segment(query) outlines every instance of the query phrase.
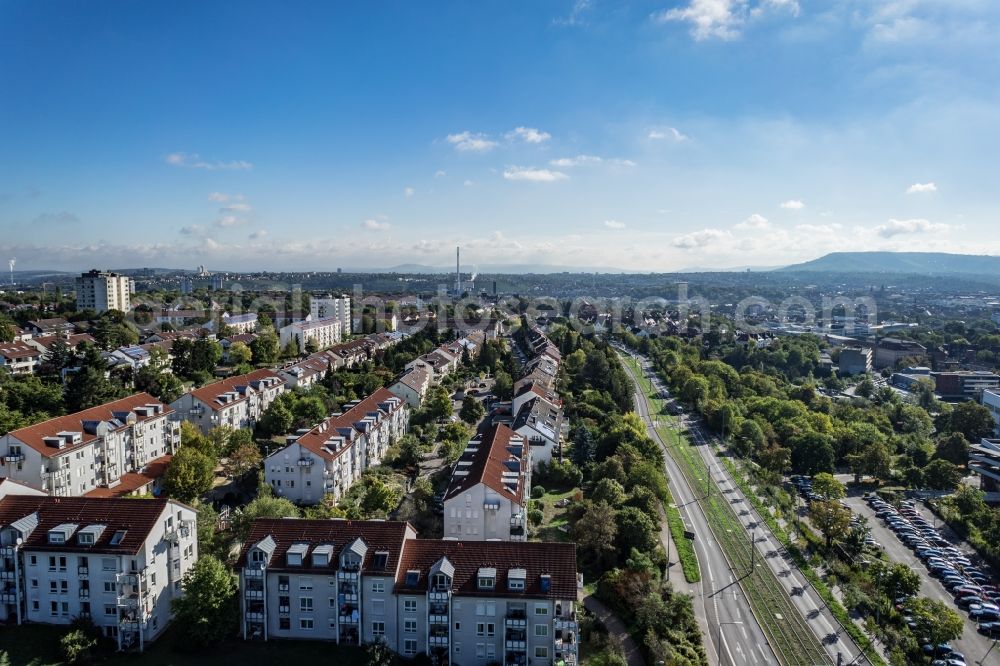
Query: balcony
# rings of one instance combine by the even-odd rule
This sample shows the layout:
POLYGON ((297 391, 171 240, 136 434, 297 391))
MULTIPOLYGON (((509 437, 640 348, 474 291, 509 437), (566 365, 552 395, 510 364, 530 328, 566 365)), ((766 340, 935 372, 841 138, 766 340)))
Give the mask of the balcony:
POLYGON ((449 639, 446 633, 445 635, 429 636, 428 640, 429 646, 438 646, 447 647, 449 644, 449 639))
POLYGON ((89 599, 90 597, 90 590, 88 589, 80 589, 79 592, 79 597, 82 599, 89 599))
POLYGON ((278 591, 281 592, 288 592, 290 588, 290 584, 284 583, 286 584, 279 584, 278 587, 278 591))
POLYGON ((245 598, 251 600, 261 600, 264 598, 264 594, 263 590, 257 589, 247 589, 245 592, 245 598))
POLYGON ((19 596, 16 592, 12 591, 5 591, 0 594, 0 602, 8 604, 16 604, 19 600, 19 596))
POLYGON ((263 579, 264 575, 264 569, 258 569, 252 568, 246 567, 248 568, 244 568, 244 574, 245 578, 254 579, 263 579))
POLYGON ((525 617, 509 617, 509 616, 505 618, 505 627, 513 629, 520 629, 522 630, 526 629, 527 623, 525 617))
POLYGON ((428 620, 430 624, 441 624, 448 625, 449 621, 448 615, 440 614, 433 614, 429 616, 429 620, 428 620))
POLYGON ((78 566, 78 576, 85 578, 89 576, 89 567, 85 566, 78 566))
POLYGON ((0 580, 16 580, 17 576, 16 572, 11 570, 0 571, 0 580))
POLYGON ((355 625, 359 624, 360 616, 356 614, 349 615, 340 615, 338 619, 341 625, 355 625))
POLYGON ((313 458, 309 457, 305 457, 298 459, 297 464, 301 467, 309 467, 313 466, 315 462, 313 458))
POLYGON ((247 622, 254 623, 263 623, 265 616, 263 612, 252 611, 248 611, 245 615, 247 622))
POLYGON ((556 617, 554 621, 554 628, 558 630, 577 631, 578 627, 577 623, 574 619, 556 617))
POLYGON ((2 546, 0 549, 0 555, 5 556, 14 556, 17 551, 17 546, 2 546))
POLYGON ((525 652, 527 648, 526 641, 524 640, 505 640, 505 649, 510 651, 525 652))
POLYGON ((358 594, 350 592, 341 592, 339 594, 341 603, 345 603, 356 604, 358 601, 358 594))
POLYGON ((429 600, 432 602, 447 602, 449 597, 449 593, 442 591, 433 591, 429 593, 429 600))
POLYGON ((350 571, 342 570, 338 572, 338 578, 343 581, 357 581, 360 574, 356 571, 350 571))
POLYGON ((7 463, 19 463, 24 461, 25 457, 23 453, 17 453, 15 454, 9 454, 4 456, 4 461, 7 463))

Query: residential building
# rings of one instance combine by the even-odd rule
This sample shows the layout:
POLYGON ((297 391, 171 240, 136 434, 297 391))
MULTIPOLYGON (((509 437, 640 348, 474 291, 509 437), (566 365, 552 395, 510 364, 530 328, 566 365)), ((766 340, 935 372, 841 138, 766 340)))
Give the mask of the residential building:
POLYGON ((257 328, 258 317, 257 313, 248 313, 233 315, 228 313, 224 313, 221 318, 222 324, 230 329, 232 335, 246 334, 255 332, 257 328))
POLYGON ((290 441, 288 445, 267 457, 264 462, 265 479, 275 494, 289 499, 295 503, 308 505, 320 503, 328 494, 336 501, 356 482, 367 468, 380 463, 387 449, 398 441, 405 433, 408 426, 409 409, 405 402, 383 387, 365 399, 346 406, 343 413, 329 417, 304 434, 290 441))
POLYGON ((340 342, 342 333, 342 325, 340 320, 336 318, 326 318, 314 320, 306 320, 292 323, 281 328, 279 332, 280 344, 284 346, 290 343, 294 343, 302 354, 306 352, 311 340, 314 344, 317 350, 326 349, 340 342))
POLYGON ((257 337, 257 333, 244 333, 223 338, 218 341, 222 347, 223 353, 222 361, 228 363, 229 361, 229 348, 236 342, 241 342, 248 347, 250 346, 257 337))
POLYGON ((435 381, 453 372, 457 369, 461 358, 461 354, 456 355, 443 348, 439 347, 417 358, 405 365, 406 370, 417 368, 427 371, 435 381))
POLYGON ((446 539, 526 541, 526 518, 530 487, 531 464, 530 449, 524 436, 518 434, 505 425, 494 425, 481 438, 470 441, 454 467, 449 485, 444 496, 443 534, 446 539))
POLYGON ((421 367, 415 367, 408 370, 393 383, 389 388, 392 393, 403 399, 414 409, 419 408, 427 394, 431 384, 431 374, 421 367))
POLYGON ((76 278, 76 310, 93 310, 100 313, 110 310, 116 310, 127 313, 131 308, 131 297, 135 290, 133 280, 127 276, 105 271, 92 270, 76 278))
POLYGON ((988 389, 1000 389, 1000 375, 987 371, 957 371, 955 372, 938 372, 931 375, 935 379, 936 392, 943 400, 979 400, 982 393, 988 389))
POLYGON ((1000 492, 1000 439, 983 438, 979 444, 971 444, 969 458, 969 470, 980 475, 982 490, 986 492, 1000 492))
POLYGON ((34 374, 41 361, 41 352, 32 345, 20 342, 12 342, 10 343, 0 343, 0 368, 6 368, 12 375, 23 375, 34 374))
POLYGON ((407 523, 376 521, 261 519, 255 521, 239 560, 242 631, 247 639, 305 638, 333 640, 342 645, 359 645, 380 640, 406 659, 425 653, 434 663, 578 664, 578 629, 575 604, 582 582, 576 571, 575 545, 560 543, 421 540, 407 523))
POLYGON ((101 487, 114 489, 120 485, 124 476, 131 472, 139 472, 165 455, 173 454, 180 443, 180 425, 174 418, 173 410, 146 393, 139 394, 12 431, 0 438, 0 452, 5 476, 56 496, 79 496, 101 487))
POLYGON ((77 618, 90 618, 106 637, 116 639, 119 649, 142 648, 163 633, 171 619, 171 602, 182 595, 181 579, 198 558, 196 510, 178 502, 162 499, 109 499, 6 496, 0 502, 0 620, 11 624, 34 623, 69 625, 77 618))
POLYGON ((846 376, 871 373, 873 367, 873 354, 871 348, 861 347, 846 347, 840 350, 839 363, 839 375, 846 376))
POLYGON ((76 330, 74 324, 61 317, 53 318, 41 319, 30 321, 26 324, 25 329, 32 336, 36 336, 60 334, 69 334, 76 330))
POLYGON ((25 341, 26 344, 35 348, 42 354, 41 359, 45 359, 53 345, 60 343, 64 344, 71 349, 76 349, 82 344, 92 344, 96 345, 96 339, 89 334, 85 333, 73 334, 75 333, 59 332, 61 333, 35 335, 30 339, 25 341))
POLYGON ((0 500, 9 495, 47 496, 43 491, 31 487, 23 483, 9 479, 4 477, 0 477, 0 500))
POLYGON ((538 396, 525 403, 515 415, 511 428, 516 432, 526 438, 531 449, 530 458, 532 465, 536 467, 541 462, 550 462, 555 455, 560 457, 563 425, 561 408, 542 397, 538 396))
POLYGON ((347 334, 352 330, 351 299, 348 295, 335 296, 327 295, 323 297, 310 297, 310 312, 312 321, 331 318, 339 321, 341 326, 341 334, 347 334))
POLYGON ((285 390, 285 381, 272 370, 261 369, 247 374, 230 377, 193 390, 174 401, 171 405, 180 419, 194 423, 204 434, 216 426, 228 426, 236 428, 253 428, 257 421, 275 398, 285 390))
POLYGON ((278 374, 282 377, 288 389, 300 388, 305 389, 322 380, 325 376, 329 368, 329 360, 320 354, 315 354, 299 362, 289 365, 277 370, 278 374))

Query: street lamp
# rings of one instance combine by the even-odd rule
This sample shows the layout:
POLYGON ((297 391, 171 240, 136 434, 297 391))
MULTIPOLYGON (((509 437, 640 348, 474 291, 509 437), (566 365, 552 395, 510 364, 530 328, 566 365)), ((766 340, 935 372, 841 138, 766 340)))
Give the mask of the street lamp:
POLYGON ((995 639, 991 645, 986 654, 984 654, 983 658, 976 662, 979 666, 983 666, 987 663, 986 659, 990 653, 997 645, 997 641, 995 639))
POLYGON ((723 658, 721 649, 722 643, 722 635, 723 627, 727 625, 741 625, 745 624, 741 621, 732 621, 728 622, 720 622, 718 631, 717 652, 719 658, 719 662, 720 666, 722 666, 723 662, 723 658))

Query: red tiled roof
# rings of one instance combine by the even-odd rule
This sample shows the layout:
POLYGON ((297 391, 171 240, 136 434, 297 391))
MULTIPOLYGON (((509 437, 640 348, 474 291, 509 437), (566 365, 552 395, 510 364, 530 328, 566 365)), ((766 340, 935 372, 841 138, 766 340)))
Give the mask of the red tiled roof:
POLYGON ((406 403, 385 388, 381 388, 339 416, 330 417, 299 438, 296 442, 313 453, 325 459, 334 459, 347 449, 346 447, 335 453, 324 448, 324 444, 332 437, 340 436, 340 429, 351 429, 353 434, 358 432, 354 424, 362 420, 370 413, 378 411, 384 413, 379 405, 393 400, 397 405, 396 409, 402 408, 406 403))
POLYGON ((39 521, 37 526, 26 539, 24 546, 26 550, 86 551, 100 553, 137 554, 168 504, 166 499, 117 499, 74 497, 42 497, 9 495, 0 501, 0 526, 5 527, 22 518, 37 512, 39 521), (64 523, 75 523, 80 528, 97 524, 106 526, 94 546, 79 546, 73 538, 69 544, 48 545, 48 531, 64 523), (111 539, 117 531, 126 531, 118 545, 111 545, 111 539))
POLYGON ((527 462, 527 441, 505 425, 495 425, 483 435, 481 442, 473 452, 463 453, 454 470, 468 472, 460 476, 454 474, 445 497, 447 499, 457 496, 480 483, 484 484, 502 497, 524 503, 524 473, 527 462), (517 472, 516 483, 504 485, 504 473, 517 472), (519 455, 515 455, 514 451, 520 445, 519 455), (472 464, 462 465, 463 461, 472 464))
POLYGON ((0 343, 0 356, 12 360, 26 357, 38 357, 41 352, 36 348, 24 343, 17 342, 11 343, 0 343))
MULTIPOLYGON (((149 394, 143 392, 79 412, 59 417, 10 432, 9 437, 16 439, 47 457, 63 454, 87 444, 98 438, 95 434, 87 432, 84 426, 85 422, 115 421, 116 414, 131 413, 135 418, 136 422, 140 422, 172 413, 172 409, 149 394), (60 432, 81 432, 81 442, 76 445, 69 444, 60 449, 47 446, 42 438, 49 436, 54 436, 60 432), (146 405, 159 405, 161 410, 156 416, 140 417, 132 411, 146 405)), ((119 425, 111 429, 115 430, 123 426, 119 425)))
POLYGON ((31 339, 30 343, 39 345, 47 350, 56 342, 60 340, 67 344, 69 347, 74 348, 83 343, 87 343, 96 344, 96 340, 90 334, 84 333, 79 334, 61 335, 56 334, 36 336, 31 339))
POLYGON ((121 475, 120 484, 113 488, 99 487, 85 494, 84 497, 95 497, 100 498, 119 497, 127 495, 154 482, 165 474, 173 455, 166 455, 150 461, 140 473, 132 472, 121 475))
POLYGON ((482 596, 575 599, 577 595, 576 545, 568 543, 531 542, 455 541, 445 540, 413 539, 405 543, 395 588, 397 593, 412 590, 416 592, 426 592, 430 568, 445 556, 455 568, 452 589, 454 594, 460 596, 482 596), (478 589, 478 570, 482 567, 496 568, 495 590, 491 592, 478 589), (507 590, 508 571, 513 568, 526 569, 525 590, 516 592, 507 590), (421 571, 416 585, 407 586, 406 573, 410 570, 421 571), (546 593, 541 588, 541 577, 544 573, 551 576, 551 587, 546 593))
POLYGON ((394 575, 407 534, 412 529, 407 522, 394 521, 310 520, 304 519, 255 519, 237 562, 237 568, 245 566, 247 551, 266 537, 271 537, 276 545, 269 566, 269 570, 311 571, 311 548, 323 544, 334 545, 333 565, 327 571, 336 568, 341 550, 360 536, 368 548, 361 566, 364 573, 386 573, 394 575), (310 551, 303 560, 304 565, 300 567, 286 567, 286 554, 289 547, 296 543, 310 544, 310 551), (372 564, 377 551, 389 552, 385 569, 375 570, 372 564))
POLYGON ((283 380, 275 373, 267 369, 260 369, 250 373, 226 378, 191 391, 192 396, 214 410, 231 405, 246 399, 246 395, 242 393, 232 402, 225 404, 219 403, 216 399, 219 395, 236 391, 237 387, 245 387, 250 386, 254 383, 269 378, 274 378, 278 384, 284 384, 283 380))

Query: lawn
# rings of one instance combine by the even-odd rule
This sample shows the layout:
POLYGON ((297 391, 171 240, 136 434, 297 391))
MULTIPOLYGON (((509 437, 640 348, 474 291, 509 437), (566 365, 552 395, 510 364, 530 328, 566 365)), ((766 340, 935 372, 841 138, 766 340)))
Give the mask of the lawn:
POLYGON ((536 500, 536 505, 540 506, 543 513, 542 523, 537 527, 532 528, 536 540, 550 542, 565 542, 570 540, 568 532, 568 524, 567 515, 569 507, 556 507, 557 502, 564 499, 571 499, 581 489, 573 488, 568 490, 556 492, 546 492, 540 499, 536 500))
MULTIPOLYGON (((114 654, 103 663, 115 665, 168 666, 215 666, 226 663, 238 663, 243 666, 268 665, 285 662, 298 663, 319 663, 324 660, 334 662, 341 666, 363 666, 366 662, 363 650, 356 648, 343 648, 325 641, 290 641, 246 642, 239 640, 228 641, 214 648, 197 652, 179 651, 175 648, 185 640, 183 635, 169 630, 143 653, 114 654)), ((0 633, 0 664, 7 666, 57 666, 63 664, 58 643, 60 637, 67 631, 63 628, 42 625, 6 626, 0 633)))

